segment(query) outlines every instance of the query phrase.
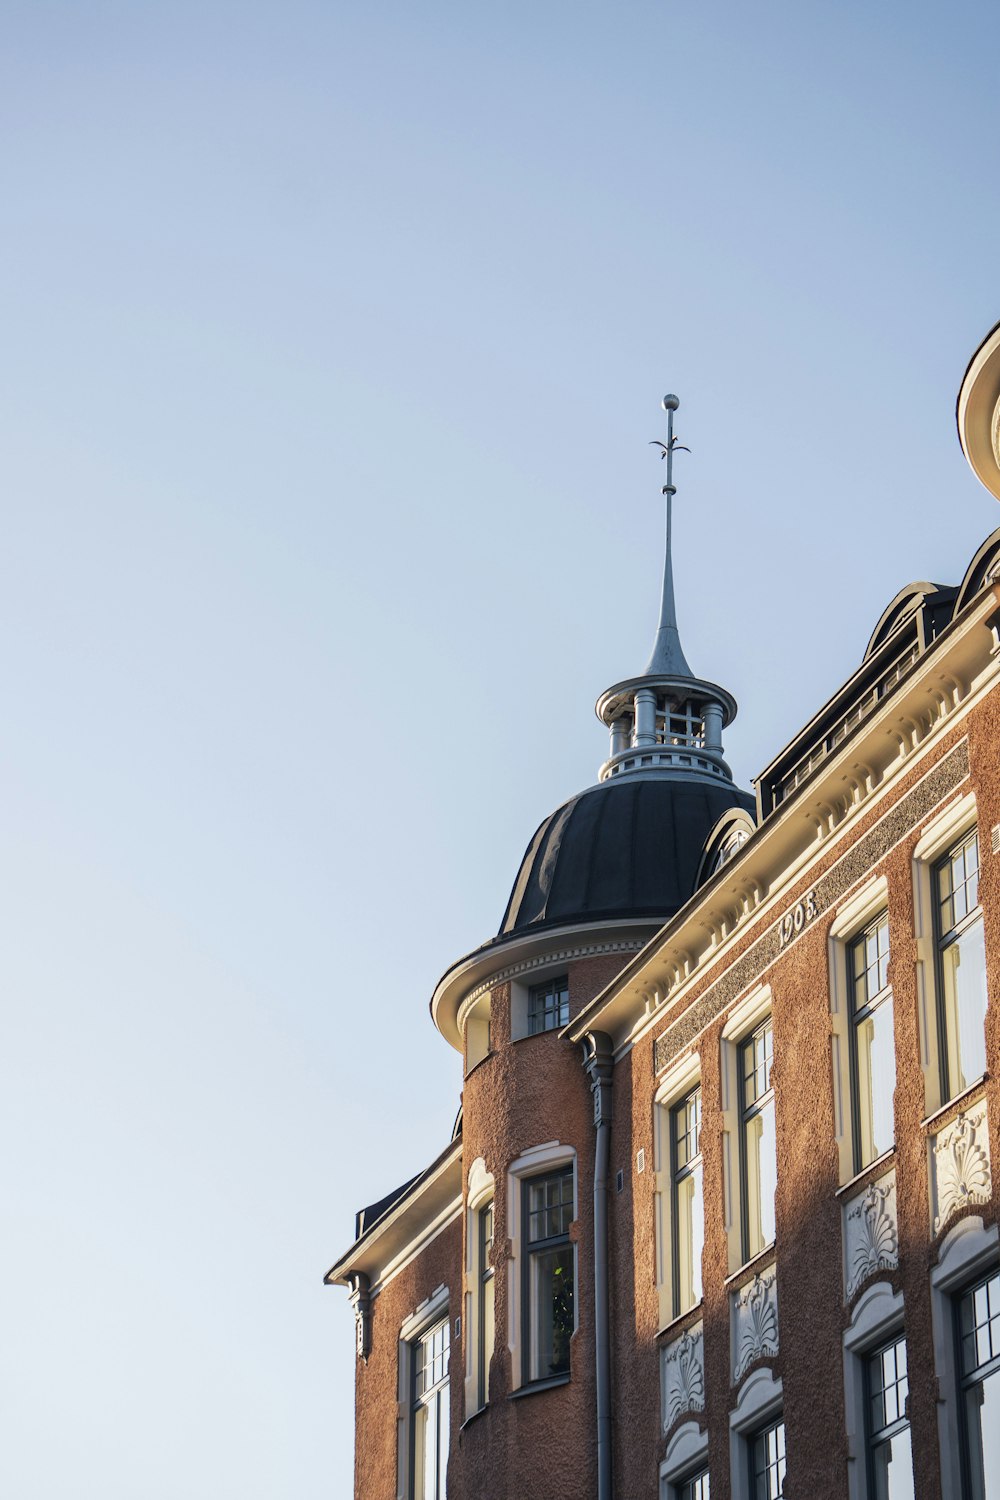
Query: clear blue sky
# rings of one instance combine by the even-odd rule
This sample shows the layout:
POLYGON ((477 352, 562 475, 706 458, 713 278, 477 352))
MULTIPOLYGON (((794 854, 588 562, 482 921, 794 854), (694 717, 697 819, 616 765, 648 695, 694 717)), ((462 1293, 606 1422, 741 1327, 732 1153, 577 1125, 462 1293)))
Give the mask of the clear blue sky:
POLYGON ((593 700, 645 660, 655 624, 661 528, 655 449, 663 391, 680 393, 676 563, 682 638, 694 669, 731 687, 742 707, 726 746, 744 785, 853 668, 884 605, 911 578, 955 580, 1000 513, 967 471, 954 434, 954 399, 968 356, 999 315, 995 3, 651 3, 367 4, 6 0, 0 73, 0 474, 0 732, 3 1223, 0 1489, 14 1500, 337 1500, 351 1487, 353 1336, 346 1298, 320 1278, 351 1237, 353 1210, 420 1168, 448 1140, 461 1086, 459 1061, 431 1029, 426 1002, 441 971, 496 930, 522 849, 542 815, 593 779, 606 748, 593 700))

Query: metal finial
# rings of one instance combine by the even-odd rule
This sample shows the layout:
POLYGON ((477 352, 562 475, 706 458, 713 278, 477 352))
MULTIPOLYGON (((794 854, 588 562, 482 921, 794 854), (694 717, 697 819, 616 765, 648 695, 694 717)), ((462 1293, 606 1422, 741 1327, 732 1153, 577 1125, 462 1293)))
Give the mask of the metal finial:
POLYGON ((693 676, 681 648, 676 618, 672 571, 672 501, 676 490, 672 475, 673 456, 675 451, 691 452, 674 436, 673 423, 674 412, 680 407, 677 395, 669 394, 663 398, 662 405, 667 414, 667 442, 654 441, 650 444, 659 448, 661 458, 666 461, 666 473, 661 492, 666 498, 666 532, 664 570, 659 624, 652 654, 646 669, 646 675, 693 676))

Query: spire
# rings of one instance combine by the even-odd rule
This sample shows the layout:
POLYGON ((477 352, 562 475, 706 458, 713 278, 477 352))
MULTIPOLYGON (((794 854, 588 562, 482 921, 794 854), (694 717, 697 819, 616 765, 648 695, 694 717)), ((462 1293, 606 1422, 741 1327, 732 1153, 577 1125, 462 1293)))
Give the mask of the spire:
POLYGON ((677 395, 669 394, 663 398, 662 405, 667 414, 667 441, 654 443, 661 451, 661 458, 666 462, 666 473, 662 493, 666 499, 665 553, 659 623, 650 658, 643 675, 669 676, 676 678, 692 678, 693 674, 685 658, 680 640, 677 622, 672 569, 672 502, 677 489, 673 482, 673 454, 679 448, 683 451, 691 451, 678 442, 673 430, 673 417, 680 404, 677 395))
POLYGON ((690 451, 680 445, 673 431, 673 415, 680 405, 676 395, 666 395, 661 403, 667 414, 667 441, 655 443, 667 467, 662 492, 666 501, 666 539, 659 622, 650 659, 641 675, 618 682, 601 695, 596 706, 597 715, 610 731, 610 756, 598 772, 601 782, 625 774, 694 778, 714 782, 731 782, 731 773, 723 757, 722 730, 735 717, 737 705, 731 694, 714 683, 695 677, 685 657, 678 632, 672 570, 672 504, 676 489, 673 480, 673 456, 676 451, 690 451))

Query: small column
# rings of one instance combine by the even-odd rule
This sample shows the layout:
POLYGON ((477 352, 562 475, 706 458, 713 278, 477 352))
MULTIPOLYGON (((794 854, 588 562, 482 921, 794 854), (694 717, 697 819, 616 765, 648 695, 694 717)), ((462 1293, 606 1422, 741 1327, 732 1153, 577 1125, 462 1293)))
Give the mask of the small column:
POLYGON ((613 758, 629 748, 630 736, 630 722, 628 716, 623 714, 611 724, 610 755, 613 758))
POLYGON ((721 705, 715 702, 706 702, 703 708, 703 716, 705 749, 721 755, 722 751, 722 722, 723 714, 721 705))
POLYGON ((635 694, 635 728, 633 736, 633 746, 638 749, 656 747, 656 692, 650 688, 639 688, 635 694))

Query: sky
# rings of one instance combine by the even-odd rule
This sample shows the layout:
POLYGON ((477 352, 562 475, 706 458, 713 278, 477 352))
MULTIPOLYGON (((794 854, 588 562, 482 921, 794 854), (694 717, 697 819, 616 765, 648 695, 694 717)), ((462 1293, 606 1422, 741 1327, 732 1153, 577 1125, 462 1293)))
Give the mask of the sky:
POLYGON ((661 551, 660 397, 678 392, 674 571, 687 660, 740 700, 726 753, 745 787, 859 662, 882 608, 911 579, 956 582, 1000 513, 967 469, 955 435, 954 402, 969 357, 999 316, 996 68, 1000 11, 986 0, 682 5, 673 0, 514 0, 501 6, 317 0, 5 0, 0 6, 0 996, 1 1492, 18 1500, 336 1500, 351 1495, 354 1349, 348 1298, 321 1279, 352 1238, 353 1213, 423 1167, 448 1142, 461 1091, 460 1060, 432 1028, 427 1002, 442 971, 497 930, 521 855, 540 819, 594 779, 607 747, 593 702, 646 661, 656 622, 661 551))

